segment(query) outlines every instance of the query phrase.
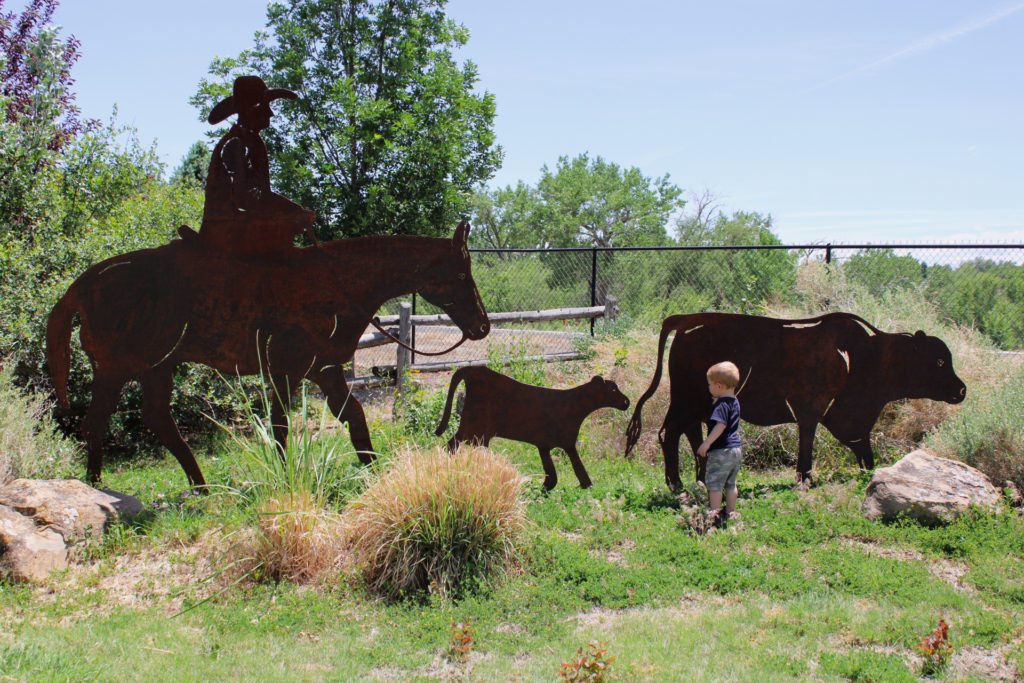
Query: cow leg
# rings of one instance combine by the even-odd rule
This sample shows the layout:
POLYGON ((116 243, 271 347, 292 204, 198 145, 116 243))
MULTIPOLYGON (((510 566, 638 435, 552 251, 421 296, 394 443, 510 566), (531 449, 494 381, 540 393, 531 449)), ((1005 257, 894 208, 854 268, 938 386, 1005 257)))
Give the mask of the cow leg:
POLYGON ((103 440, 110 417, 116 408, 126 378, 119 376, 107 376, 97 373, 94 377, 91 389, 92 393, 91 401, 81 426, 81 431, 86 444, 88 457, 87 474, 89 482, 95 484, 100 481, 103 456, 103 440))
POLYGON ((686 428, 684 432, 690 445, 693 456, 694 462, 696 481, 702 483, 706 481, 706 460, 701 458, 697 455, 697 451, 703 440, 703 432, 701 428, 701 424, 698 420, 686 428))
POLYGON ((568 455, 572 464, 573 468, 581 487, 585 489, 591 487, 592 483, 586 470, 581 460, 575 445, 564 449, 568 455))
POLYGON ((557 473, 551 457, 551 450, 547 448, 542 448, 538 447, 543 467, 545 474, 545 478, 543 484, 545 491, 551 491, 557 483, 557 473))
POLYGON ((351 393, 340 367, 335 366, 319 375, 316 381, 326 395, 329 408, 339 420, 348 424, 350 438, 361 463, 365 465, 372 463, 376 456, 362 406, 351 393))
POLYGON ((813 454, 813 448, 814 440, 817 424, 817 420, 807 420, 798 423, 799 429, 799 444, 796 481, 799 487, 806 488, 810 486, 811 482, 811 474, 813 454))
POLYGON ((674 404, 670 404, 662 427, 659 433, 659 440, 663 453, 665 468, 665 479, 668 486, 673 492, 680 490, 682 486, 679 476, 679 467, 678 452, 679 442, 683 431, 679 411, 674 404))
POLYGON ((873 469, 875 463, 873 450, 870 441, 870 432, 873 422, 868 425, 852 425, 843 420, 834 418, 830 420, 828 415, 822 423, 839 441, 853 452, 861 469, 873 469))
POLYGON ((170 401, 173 388, 172 369, 168 367, 150 371, 142 375, 141 379, 143 394, 143 420, 147 427, 178 461, 186 475, 191 488, 204 487, 206 483, 193 453, 181 435, 170 411, 170 401))
POLYGON ((282 458, 286 457, 289 426, 289 415, 294 391, 291 385, 291 379, 288 375, 275 374, 271 376, 269 390, 271 394, 271 421, 273 436, 282 458))

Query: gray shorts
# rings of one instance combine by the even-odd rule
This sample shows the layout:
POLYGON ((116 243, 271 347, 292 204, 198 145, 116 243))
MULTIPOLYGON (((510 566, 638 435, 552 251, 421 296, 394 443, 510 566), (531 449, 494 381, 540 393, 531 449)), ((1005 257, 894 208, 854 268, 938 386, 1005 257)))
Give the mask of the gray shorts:
POLYGON ((736 489, 737 474, 742 461, 742 448, 735 447, 709 451, 707 458, 705 482, 708 491, 723 491, 736 489))

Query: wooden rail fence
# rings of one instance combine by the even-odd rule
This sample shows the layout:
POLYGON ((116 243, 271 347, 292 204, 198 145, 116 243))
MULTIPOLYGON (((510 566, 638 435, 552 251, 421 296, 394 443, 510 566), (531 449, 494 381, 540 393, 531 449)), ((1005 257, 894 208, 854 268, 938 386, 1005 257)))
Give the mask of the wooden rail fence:
MULTIPOLYGON (((603 306, 491 313, 487 316, 491 324, 508 323, 525 323, 564 320, 603 318, 610 321, 615 319, 618 313, 617 298, 608 295, 603 306)), ((397 346, 395 365, 375 368, 379 376, 352 378, 350 386, 366 388, 394 384, 395 379, 412 370, 419 372, 432 372, 452 370, 459 367, 486 365, 488 361, 484 359, 458 360, 420 363, 412 364, 409 350, 397 346)), ((454 324, 446 314, 412 315, 410 302, 400 302, 398 315, 381 316, 378 320, 390 333, 406 344, 412 346, 414 326, 450 326, 454 324)), ((554 362, 579 359, 582 355, 578 352, 561 352, 528 356, 526 360, 554 362)), ((362 335, 357 349, 365 349, 392 343, 391 339, 379 332, 362 335)))

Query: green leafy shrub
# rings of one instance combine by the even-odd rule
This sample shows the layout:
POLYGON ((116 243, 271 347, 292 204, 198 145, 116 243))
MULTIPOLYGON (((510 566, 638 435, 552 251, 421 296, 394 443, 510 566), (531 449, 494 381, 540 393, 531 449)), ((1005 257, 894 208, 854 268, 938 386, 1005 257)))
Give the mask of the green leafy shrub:
POLYGON ((391 598, 426 591, 452 597, 468 591, 497 571, 506 571, 514 561, 517 543, 525 524, 525 505, 521 494, 525 479, 506 459, 488 449, 463 447, 451 456, 439 449, 428 451, 408 449, 398 452, 392 462, 345 511, 347 533, 350 537, 352 566, 360 572, 372 590, 391 598))

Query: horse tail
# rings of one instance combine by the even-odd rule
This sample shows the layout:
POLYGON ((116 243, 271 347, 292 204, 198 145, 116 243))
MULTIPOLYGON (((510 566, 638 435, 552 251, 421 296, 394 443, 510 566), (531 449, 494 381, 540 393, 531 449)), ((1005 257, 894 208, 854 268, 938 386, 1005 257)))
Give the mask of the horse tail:
POLYGON ((624 455, 628 456, 638 441, 642 426, 642 409, 645 403, 655 392, 660 382, 661 377, 665 343, 668 335, 677 329, 679 320, 685 316, 670 316, 664 320, 659 339, 656 369, 649 387, 636 403, 635 409, 626 431, 627 440, 624 455))
POLYGON ((435 435, 439 436, 443 435, 448 426, 454 395, 458 386, 464 379, 469 370, 469 366, 458 369, 454 374, 451 379, 445 405, 439 425, 435 431, 435 435))
POLYGON ((77 292, 74 282, 53 308, 48 318, 46 336, 46 357, 59 405, 63 408, 69 408, 68 388, 71 362, 70 340, 72 329, 73 316, 78 310, 77 292))

